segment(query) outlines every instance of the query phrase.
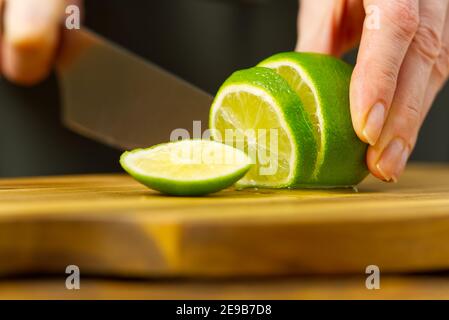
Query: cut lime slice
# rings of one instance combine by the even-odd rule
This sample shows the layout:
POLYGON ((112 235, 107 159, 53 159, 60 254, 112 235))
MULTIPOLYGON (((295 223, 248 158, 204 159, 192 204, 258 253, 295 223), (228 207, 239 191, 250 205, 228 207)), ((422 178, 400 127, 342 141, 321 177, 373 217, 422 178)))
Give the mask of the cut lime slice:
POLYGON ((126 152, 121 156, 120 163, 125 170, 138 181, 151 188, 167 194, 185 196, 202 195, 219 191, 232 185, 247 173, 251 165, 251 160, 244 152, 221 143, 205 140, 184 140, 176 142, 162 144, 146 149, 138 149, 130 152, 126 152))
POLYGON ((248 154, 255 164, 248 173, 238 184, 242 187, 249 187, 254 186, 276 188, 288 187, 307 184, 314 167, 316 156, 316 147, 312 129, 312 122, 295 92, 291 89, 286 81, 271 69, 257 67, 235 72, 220 88, 212 105, 210 116, 210 125, 212 136, 215 140, 225 143, 240 149, 248 154))
POLYGON ((311 53, 286 52, 274 55, 258 65, 273 69, 287 81, 292 89, 298 94, 312 120, 318 153, 312 177, 311 185, 328 186, 351 186, 359 183, 368 173, 365 163, 365 157, 367 145, 360 140, 355 133, 352 124, 349 105, 349 87, 352 71, 352 67, 339 59, 326 55, 311 53))

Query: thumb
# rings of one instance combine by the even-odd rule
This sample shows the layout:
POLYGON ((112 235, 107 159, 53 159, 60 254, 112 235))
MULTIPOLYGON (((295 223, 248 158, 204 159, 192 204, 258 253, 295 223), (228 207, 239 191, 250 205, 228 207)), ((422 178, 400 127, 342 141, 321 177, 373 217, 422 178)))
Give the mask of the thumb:
POLYGON ((303 51, 323 53, 328 54, 339 55, 340 53, 336 52, 335 37, 340 26, 341 18, 344 12, 345 0, 302 0, 300 3, 300 10, 298 16, 298 39, 296 47, 296 51, 303 51))
POLYGON ((2 47, 2 66, 5 77, 19 84, 30 85, 34 84, 42 80, 47 76, 51 69, 59 38, 59 25, 64 12, 64 1, 58 0, 5 0, 4 27, 4 33, 2 47))

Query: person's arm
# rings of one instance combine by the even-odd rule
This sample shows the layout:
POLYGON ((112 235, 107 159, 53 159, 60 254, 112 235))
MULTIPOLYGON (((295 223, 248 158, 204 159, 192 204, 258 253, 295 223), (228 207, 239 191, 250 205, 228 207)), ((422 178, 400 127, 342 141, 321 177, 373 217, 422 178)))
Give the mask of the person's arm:
POLYGON ((4 28, 1 41, 1 73, 9 80, 17 84, 24 85, 33 85, 41 81, 47 77, 53 66, 56 56, 56 52, 61 38, 60 35, 62 29, 61 24, 62 19, 65 13, 65 7, 70 4, 79 4, 81 1, 51 0, 0 0, 4 10, 3 23, 4 28))
POLYGON ((360 41, 358 56, 351 83, 350 95, 351 111, 354 128, 360 139, 370 144, 367 155, 367 164, 373 175, 386 181, 396 181, 404 169, 411 151, 415 145, 420 127, 438 92, 444 84, 449 74, 449 57, 448 53, 449 35, 449 0, 334 0, 302 0, 299 18, 299 38, 296 50, 321 52, 339 56, 360 41), (377 28, 370 13, 378 15, 379 23, 377 28))

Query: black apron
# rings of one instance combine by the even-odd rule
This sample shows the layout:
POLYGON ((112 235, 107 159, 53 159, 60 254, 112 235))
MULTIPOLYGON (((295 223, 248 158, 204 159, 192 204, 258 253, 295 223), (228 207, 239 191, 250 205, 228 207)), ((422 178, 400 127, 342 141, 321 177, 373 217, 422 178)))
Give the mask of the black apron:
MULTIPOLYGON (((296 40, 297 0, 168 0, 162 1, 124 0, 87 0, 86 5, 86 25, 99 33, 173 72, 207 91, 214 94, 219 86, 234 70, 253 66, 266 57, 276 52, 292 50, 296 40)), ((118 163, 119 152, 71 132, 62 126, 59 118, 60 106, 57 79, 53 76, 39 86, 32 88, 20 88, 1 80, 0 87, 0 177, 102 172, 111 172, 120 170, 118 163)), ((449 161, 449 109, 446 105, 449 101, 449 89, 440 94, 423 128, 420 139, 412 158, 430 161, 449 161)), ((354 61, 354 55, 348 55, 347 60, 354 61)))

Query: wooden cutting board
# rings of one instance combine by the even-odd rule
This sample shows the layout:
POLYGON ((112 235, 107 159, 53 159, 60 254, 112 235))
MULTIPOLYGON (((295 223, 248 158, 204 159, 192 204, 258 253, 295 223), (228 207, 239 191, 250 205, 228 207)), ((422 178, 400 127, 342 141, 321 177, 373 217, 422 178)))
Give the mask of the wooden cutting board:
POLYGON ((125 175, 74 176, 7 180, 0 180, 0 275, 46 272, 64 273, 66 265, 78 265, 82 274, 148 277, 167 276, 230 276, 340 273, 364 273, 367 265, 378 265, 382 272, 428 271, 449 269, 449 166, 412 165, 398 184, 387 184, 368 178, 357 190, 250 190, 242 191, 228 190, 203 198, 184 198, 164 196, 143 187, 125 175))

